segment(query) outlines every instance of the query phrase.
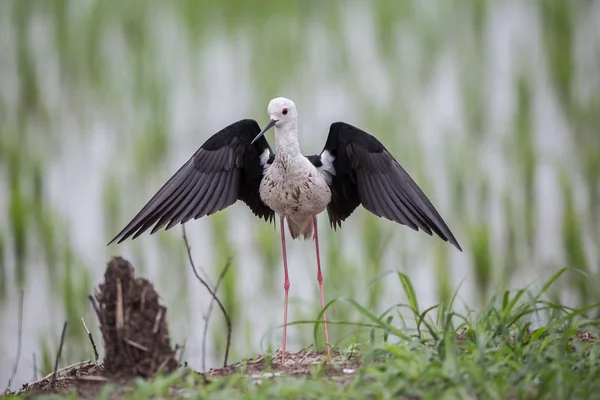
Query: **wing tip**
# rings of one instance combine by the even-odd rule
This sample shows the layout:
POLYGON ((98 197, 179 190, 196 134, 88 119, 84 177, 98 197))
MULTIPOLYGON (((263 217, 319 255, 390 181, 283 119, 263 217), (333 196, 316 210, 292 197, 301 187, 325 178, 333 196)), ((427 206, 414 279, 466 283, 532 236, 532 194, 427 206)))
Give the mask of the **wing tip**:
POLYGON ((444 233, 443 231, 443 236, 438 234, 444 241, 449 243, 451 244, 457 249, 461 252, 463 252, 462 248, 452 233, 449 229, 446 229, 444 233))
POLYGON ((463 252, 463 250, 458 241, 453 237, 448 241, 453 245, 461 252, 463 252))
MULTIPOLYGON (((443 232, 443 234, 441 235, 442 232, 438 233, 436 231, 436 235, 444 241, 452 245, 461 252, 463 252, 462 248, 458 242, 449 230, 447 232, 443 232)), ((414 230, 416 231, 420 231, 425 233, 429 235, 430 236, 434 236, 434 232, 425 230, 421 228, 420 230, 418 227, 414 230)))
POLYGON ((118 234, 106 244, 107 247, 113 244, 119 244, 126 240, 128 236, 123 234, 125 233, 123 232, 121 232, 118 234))
POLYGON ((119 244, 125 241, 131 235, 130 233, 126 234, 120 233, 112 239, 106 244, 107 247, 113 244, 119 244))

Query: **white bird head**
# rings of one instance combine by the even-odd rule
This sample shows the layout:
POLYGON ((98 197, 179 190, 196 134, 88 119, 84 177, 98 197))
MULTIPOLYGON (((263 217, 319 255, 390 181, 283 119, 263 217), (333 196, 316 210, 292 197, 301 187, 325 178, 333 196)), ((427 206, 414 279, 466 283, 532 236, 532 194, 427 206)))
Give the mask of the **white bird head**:
POLYGON ((273 98, 270 102, 267 109, 270 119, 273 120, 273 119, 277 121, 276 125, 283 124, 287 122, 295 121, 297 117, 297 113, 295 103, 291 100, 283 97, 273 98))
POLYGON ((297 112, 295 104, 292 100, 282 97, 277 97, 270 101, 267 109, 270 121, 251 143, 253 143, 267 132, 272 127, 280 128, 287 127, 286 131, 290 131, 295 130, 297 119, 297 112))

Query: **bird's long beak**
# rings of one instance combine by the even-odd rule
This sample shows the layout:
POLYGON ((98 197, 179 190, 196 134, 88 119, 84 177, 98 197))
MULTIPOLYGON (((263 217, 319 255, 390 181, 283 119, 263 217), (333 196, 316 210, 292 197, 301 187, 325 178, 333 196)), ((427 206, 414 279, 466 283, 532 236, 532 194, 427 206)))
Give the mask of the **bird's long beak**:
POLYGON ((270 129, 276 124, 277 120, 273 119, 272 118, 269 122, 259 134, 252 140, 251 144, 252 144, 261 137, 270 129))

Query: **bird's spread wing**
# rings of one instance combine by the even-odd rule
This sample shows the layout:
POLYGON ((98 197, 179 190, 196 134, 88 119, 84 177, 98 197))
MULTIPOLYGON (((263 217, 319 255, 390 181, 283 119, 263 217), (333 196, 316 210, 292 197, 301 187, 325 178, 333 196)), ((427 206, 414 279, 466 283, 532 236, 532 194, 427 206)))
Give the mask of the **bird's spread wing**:
POLYGON ((439 214, 427 197, 407 173, 381 143, 376 138, 354 126, 341 122, 331 124, 328 138, 320 157, 310 156, 311 160, 330 182, 332 198, 328 208, 330 223, 334 229, 350 216, 359 204, 374 214, 410 227, 415 230, 421 229, 430 235, 434 232, 445 241, 448 241, 461 250, 460 246, 439 214))
POLYGON ((167 224, 168 229, 179 223, 209 215, 230 206, 238 200, 245 202, 258 217, 271 221, 274 215, 273 211, 262 202, 259 195, 259 188, 265 165, 273 159, 273 153, 266 139, 262 137, 253 144, 251 142, 261 130, 258 124, 255 120, 245 119, 229 125, 208 139, 196 152, 159 190, 133 219, 109 244, 115 241, 121 242, 133 235, 134 239, 153 225, 152 234, 167 224))

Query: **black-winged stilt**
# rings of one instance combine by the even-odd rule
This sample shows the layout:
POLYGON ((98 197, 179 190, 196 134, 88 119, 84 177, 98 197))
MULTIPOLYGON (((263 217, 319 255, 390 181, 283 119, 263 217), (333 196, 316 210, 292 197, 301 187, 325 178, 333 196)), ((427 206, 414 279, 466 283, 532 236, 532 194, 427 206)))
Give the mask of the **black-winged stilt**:
MULTIPOLYGON (((331 125, 324 149, 319 155, 303 156, 300 151, 297 126, 297 112, 294 102, 285 98, 275 98, 268 105, 269 122, 262 131, 255 120, 245 119, 231 124, 209 138, 183 166, 173 175, 132 220, 109 244, 115 241, 121 242, 132 235, 134 239, 154 225, 151 234, 165 226, 167 230, 178 224, 220 211, 240 200, 246 203, 255 215, 270 222, 276 213, 279 217, 284 270, 284 314, 282 356, 282 365, 285 365, 288 295, 290 284, 287 265, 284 222, 286 221, 292 238, 314 238, 317 262, 317 278, 319 286, 321 306, 324 307, 317 224, 317 215, 327 209, 331 226, 335 229, 360 205, 374 214, 432 235, 432 231, 461 250, 460 246, 439 214, 423 192, 382 144, 374 137, 358 128, 343 122, 336 122, 331 125), (275 130, 275 153, 263 135, 273 126, 275 130)), ((326 317, 323 313, 325 340, 329 344, 326 317)))

